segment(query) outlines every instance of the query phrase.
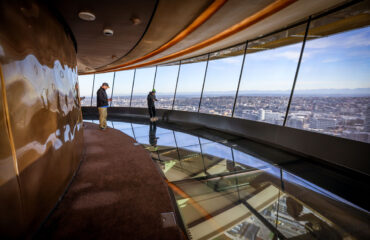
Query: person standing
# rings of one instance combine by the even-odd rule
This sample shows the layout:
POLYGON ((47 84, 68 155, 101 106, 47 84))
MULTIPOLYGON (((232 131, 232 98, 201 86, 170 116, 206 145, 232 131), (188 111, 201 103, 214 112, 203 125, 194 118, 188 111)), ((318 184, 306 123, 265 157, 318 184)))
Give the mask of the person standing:
POLYGON ((156 118, 156 116, 155 106, 154 102, 159 100, 157 100, 155 95, 156 91, 154 88, 148 95, 147 98, 148 109, 150 117, 150 121, 153 122, 159 119, 156 118))
POLYGON ((109 87, 108 83, 106 83, 104 82, 97 92, 97 105, 99 113, 99 126, 101 130, 104 130, 107 126, 106 120, 107 116, 107 108, 109 107, 108 102, 112 100, 107 98, 106 89, 110 88, 109 87))

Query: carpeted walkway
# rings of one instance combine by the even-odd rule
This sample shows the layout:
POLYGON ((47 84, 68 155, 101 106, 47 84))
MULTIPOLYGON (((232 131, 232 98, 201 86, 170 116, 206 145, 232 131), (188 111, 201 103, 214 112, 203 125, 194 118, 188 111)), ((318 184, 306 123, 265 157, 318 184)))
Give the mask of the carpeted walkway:
POLYGON ((178 227, 171 227, 163 228, 160 213, 169 212, 174 212, 166 185, 147 151, 140 146, 134 146, 135 141, 121 132, 111 128, 101 131, 96 124, 84 123, 85 127, 84 131, 86 154, 78 173, 65 196, 36 237, 38 239, 113 239, 184 239, 183 235, 178 227))

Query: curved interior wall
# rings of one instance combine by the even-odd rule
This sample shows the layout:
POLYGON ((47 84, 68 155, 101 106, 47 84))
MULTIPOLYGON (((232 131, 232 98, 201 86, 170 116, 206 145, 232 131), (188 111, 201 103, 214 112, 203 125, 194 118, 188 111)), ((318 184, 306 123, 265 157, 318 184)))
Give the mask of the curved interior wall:
POLYGON ((2 72, 0 90, 1 90, 0 115, 0 237, 11 238, 28 237, 33 234, 55 205, 65 190, 77 168, 83 153, 83 133, 77 81, 76 53, 71 38, 49 9, 35 1, 9 1, 0 1, 0 65, 2 72))

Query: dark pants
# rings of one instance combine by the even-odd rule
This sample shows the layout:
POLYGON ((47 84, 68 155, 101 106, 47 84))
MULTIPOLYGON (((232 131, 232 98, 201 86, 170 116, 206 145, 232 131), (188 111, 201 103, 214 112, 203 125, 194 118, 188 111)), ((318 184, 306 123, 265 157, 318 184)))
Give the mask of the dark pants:
POLYGON ((157 116, 156 115, 155 107, 153 106, 148 106, 148 110, 149 112, 150 118, 157 116))

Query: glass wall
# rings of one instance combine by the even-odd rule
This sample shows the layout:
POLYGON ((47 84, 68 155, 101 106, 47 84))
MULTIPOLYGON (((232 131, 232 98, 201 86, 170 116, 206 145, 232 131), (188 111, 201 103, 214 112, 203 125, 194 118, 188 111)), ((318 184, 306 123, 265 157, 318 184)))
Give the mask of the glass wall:
POLYGON ((148 94, 153 88, 154 79, 155 75, 156 67, 152 67, 148 68, 145 68, 137 69, 136 72, 133 91, 132 95, 132 99, 131 106, 134 107, 146 108, 147 106, 147 99, 146 99, 148 94))
POLYGON ((93 81, 94 75, 92 74, 90 75, 79 75, 78 77, 80 96, 81 102, 81 106, 90 106, 91 104, 91 97, 93 85, 93 81))
POLYGON ((180 74, 179 76, 174 109, 176 110, 180 110, 194 112, 198 111, 200 98, 203 84, 205 71, 207 60, 207 55, 196 58, 185 60, 181 62, 180 74))
POLYGON ((243 73, 240 85, 239 92, 235 108, 234 116, 237 117, 251 120, 262 121, 274 124, 283 125, 289 98, 295 75, 302 45, 306 24, 263 38, 248 43, 247 52, 244 64, 243 73))
MULTIPOLYGON (((175 63, 153 67, 137 69, 134 78, 134 70, 116 72, 112 106, 147 107, 146 96, 152 90, 154 82, 158 100, 156 108, 171 109, 178 110, 235 117, 313 131, 364 142, 370 143, 370 28, 369 11, 370 1, 366 0, 326 15, 318 16, 311 16, 311 20, 293 27, 257 38, 230 48, 194 58, 182 60, 180 65, 175 63), (306 35, 305 48, 302 48, 306 35)), ((79 76, 80 94, 83 106, 90 106, 91 91, 94 97, 92 103, 96 107, 96 91, 104 81, 112 85, 113 73, 95 74, 95 86, 92 85, 94 75, 79 76)), ((110 98, 110 88, 107 92, 110 98)))
POLYGON ((129 107, 130 103, 131 94, 134 75, 134 70, 129 70, 125 71, 122 71, 116 72, 115 81, 113 92, 112 103, 111 107, 120 106, 125 107, 129 107))
POLYGON ((158 102, 155 103, 156 107, 156 108, 167 109, 172 109, 173 100, 176 84, 177 77, 179 68, 179 64, 175 64, 177 65, 162 66, 158 66, 157 71, 155 83, 156 95, 158 102))
POLYGON ((231 116, 237 87, 239 80, 242 63, 245 44, 236 47, 227 49, 211 54, 209 62, 204 85, 203 96, 201 100, 200 112, 205 113, 227 116, 231 116), (236 55, 231 57, 223 58, 223 55, 229 54, 232 53, 236 55))
POLYGON ((370 142, 370 59, 370 36, 369 5, 365 2, 311 22, 307 40, 297 81, 287 121, 287 126, 338 136, 365 142, 370 142))
POLYGON ((109 83, 107 84, 111 87, 106 90, 106 91, 108 99, 111 98, 111 94, 113 81, 113 77, 114 73, 112 72, 109 73, 95 74, 95 82, 94 86, 93 97, 92 106, 96 106, 97 104, 97 92, 104 82, 109 83))

